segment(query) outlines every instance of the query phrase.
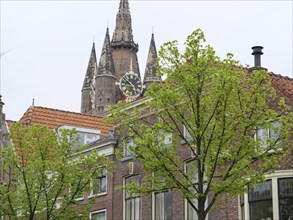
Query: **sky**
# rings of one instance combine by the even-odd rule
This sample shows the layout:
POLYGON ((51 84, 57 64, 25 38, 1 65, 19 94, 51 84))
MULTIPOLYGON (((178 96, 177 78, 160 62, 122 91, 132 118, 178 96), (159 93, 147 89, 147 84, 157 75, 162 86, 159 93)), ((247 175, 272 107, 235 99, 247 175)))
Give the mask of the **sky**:
MULTIPOLYGON (((93 41, 96 46, 97 58, 99 59, 107 26, 111 37, 115 26, 115 20, 119 5, 119 0, 112 0, 103 1, 99 0, 83 1, 79 0, 71 1, 66 0, 52 1, 33 0, 29 1, 0 0, 0 34, 1 67, 0 93, 5 104, 4 109, 7 120, 18 120, 32 104, 33 100, 35 105, 69 111, 80 112, 81 90, 93 41)), ((227 53, 233 53, 235 58, 243 65, 253 66, 253 59, 251 47, 258 45, 263 46, 262 66, 275 73, 292 78, 292 25, 292 19, 293 4, 291 0, 285 1, 267 1, 263 0, 253 1, 201 1, 193 0, 185 1, 129 0, 132 22, 134 41, 139 44, 138 58, 141 74, 144 72, 152 31, 154 33, 157 49, 165 42, 175 40, 179 41, 180 48, 183 52, 185 39, 193 30, 200 28, 204 31, 207 42, 215 49, 217 55, 224 58, 227 53)))

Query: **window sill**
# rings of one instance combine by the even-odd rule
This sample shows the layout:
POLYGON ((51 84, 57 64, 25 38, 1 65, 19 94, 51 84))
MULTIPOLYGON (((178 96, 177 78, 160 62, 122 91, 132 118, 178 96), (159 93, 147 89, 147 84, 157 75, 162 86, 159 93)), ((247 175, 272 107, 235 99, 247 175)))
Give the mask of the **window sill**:
POLYGON ((131 156, 127 156, 122 158, 121 160, 122 162, 126 161, 133 160, 134 156, 132 154, 131 156))
POLYGON ((82 198, 75 198, 75 201, 80 201, 84 200, 84 197, 80 197, 82 198))
POLYGON ((96 197, 107 195, 107 192, 103 192, 103 193, 96 194, 88 196, 89 199, 96 197))

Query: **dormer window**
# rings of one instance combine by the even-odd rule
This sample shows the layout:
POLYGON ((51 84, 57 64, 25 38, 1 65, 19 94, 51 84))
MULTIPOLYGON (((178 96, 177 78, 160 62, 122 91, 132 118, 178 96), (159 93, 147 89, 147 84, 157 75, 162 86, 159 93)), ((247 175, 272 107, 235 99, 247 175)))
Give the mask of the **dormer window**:
MULTIPOLYGON (((84 145, 89 144, 99 139, 100 137, 101 131, 96 129, 85 128, 69 126, 64 125, 64 126, 59 127, 57 131, 57 133, 59 129, 73 129, 75 128, 78 133, 80 137, 79 138, 79 143, 80 145, 84 145)), ((72 148, 76 148, 76 146, 75 146, 72 148)))

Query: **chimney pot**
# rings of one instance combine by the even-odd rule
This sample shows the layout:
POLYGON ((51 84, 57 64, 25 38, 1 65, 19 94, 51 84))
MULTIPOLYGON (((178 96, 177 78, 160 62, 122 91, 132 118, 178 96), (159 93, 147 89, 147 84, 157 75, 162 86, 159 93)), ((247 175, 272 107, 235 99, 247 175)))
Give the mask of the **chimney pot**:
POLYGON ((253 50, 252 55, 254 55, 254 66, 262 67, 261 66, 261 56, 263 53, 262 51, 263 47, 261 46, 253 46, 252 49, 253 50))

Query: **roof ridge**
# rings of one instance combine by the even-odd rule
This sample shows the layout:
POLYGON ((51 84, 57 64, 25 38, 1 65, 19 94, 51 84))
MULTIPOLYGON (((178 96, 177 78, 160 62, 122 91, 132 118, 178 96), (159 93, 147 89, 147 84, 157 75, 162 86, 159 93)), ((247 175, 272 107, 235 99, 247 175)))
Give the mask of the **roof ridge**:
POLYGON ((41 106, 32 106, 32 108, 36 108, 50 110, 61 112, 70 113, 78 115, 90 116, 91 117, 99 118, 103 119, 104 117, 96 115, 92 115, 83 113, 75 112, 66 110, 62 110, 58 109, 45 107, 41 106))
POLYGON ((293 80, 293 78, 291 78, 288 76, 284 76, 280 74, 276 74, 273 72, 269 72, 269 74, 277 77, 289 80, 293 80))

